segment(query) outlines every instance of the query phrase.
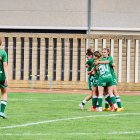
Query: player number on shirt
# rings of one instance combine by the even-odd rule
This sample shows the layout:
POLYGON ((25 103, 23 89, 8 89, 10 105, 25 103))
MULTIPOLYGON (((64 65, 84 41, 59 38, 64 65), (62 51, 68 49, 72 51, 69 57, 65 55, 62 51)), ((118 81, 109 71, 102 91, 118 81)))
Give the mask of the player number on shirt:
POLYGON ((104 73, 109 72, 109 66, 107 65, 100 65, 99 68, 100 74, 106 74, 104 73))

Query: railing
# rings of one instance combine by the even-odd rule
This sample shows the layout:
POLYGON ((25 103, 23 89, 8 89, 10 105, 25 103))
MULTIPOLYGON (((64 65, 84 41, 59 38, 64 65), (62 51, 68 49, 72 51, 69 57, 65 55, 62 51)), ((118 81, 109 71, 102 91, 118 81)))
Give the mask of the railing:
MULTIPOLYGON (((9 87, 24 88, 51 88, 62 88, 83 89, 87 89, 86 76, 85 64, 86 58, 85 54, 86 52, 86 35, 76 34, 53 34, 31 33, 0 33, 3 40, 3 45, 8 54, 9 76, 10 83, 9 87)), ((99 35, 90 35, 90 47, 94 50, 101 50, 106 47, 111 49, 111 54, 114 58, 114 61, 116 65, 115 71, 118 76, 119 88, 126 90, 132 88, 138 90, 140 90, 140 43, 140 36, 124 35, 99 35)))

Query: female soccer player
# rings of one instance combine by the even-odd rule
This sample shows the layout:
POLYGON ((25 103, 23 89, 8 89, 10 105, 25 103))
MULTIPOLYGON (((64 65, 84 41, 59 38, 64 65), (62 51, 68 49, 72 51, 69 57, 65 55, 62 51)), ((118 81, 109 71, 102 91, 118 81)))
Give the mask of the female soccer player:
MULTIPOLYGON (((108 91, 111 98, 112 104, 113 102, 113 105, 110 110, 111 111, 115 111, 117 110, 117 106, 115 98, 113 94, 113 86, 112 84, 113 80, 110 68, 110 65, 108 64, 98 64, 96 68, 96 70, 97 68, 99 72, 98 87, 99 96, 98 98, 99 110, 97 111, 102 111, 102 101, 104 90, 104 89, 107 85, 108 89, 108 91)), ((94 53, 94 57, 95 61, 104 61, 108 59, 103 55, 103 58, 101 58, 101 55, 99 51, 95 51, 94 53)), ((104 50, 102 52, 104 55, 104 50)))
POLYGON ((91 70, 92 70, 94 61, 93 57, 93 53, 90 48, 88 50, 87 48, 86 58, 87 56, 87 61, 85 65, 86 69, 87 67, 88 77, 88 86, 90 91, 91 89, 91 94, 89 96, 85 97, 85 98, 79 105, 80 109, 84 109, 85 104, 92 98, 93 94, 92 87, 92 83, 93 79, 91 70))
MULTIPOLYGON (((113 63, 113 59, 111 55, 110 57, 110 50, 108 48, 104 48, 103 50, 104 54, 103 52, 103 57, 107 58, 107 60, 105 61, 99 61, 95 63, 98 64, 109 64, 110 66, 111 73, 113 78, 113 83, 112 81, 113 87, 113 92, 116 98, 117 103, 118 107, 117 111, 120 112, 124 110, 124 108, 122 106, 121 100, 116 88, 117 82, 117 77, 114 71, 114 68, 115 64, 113 63)), ((109 105, 106 104, 105 106, 105 110, 108 110, 109 106, 109 105)))
POLYGON ((0 117, 5 118, 7 118, 4 112, 5 112, 5 110, 7 103, 7 94, 8 78, 8 70, 7 57, 7 53, 3 50, 1 46, 2 46, 2 40, 0 37, 0 87, 2 96, 1 97, 1 101, 0 106, 1 104, 0 111, 0 117))

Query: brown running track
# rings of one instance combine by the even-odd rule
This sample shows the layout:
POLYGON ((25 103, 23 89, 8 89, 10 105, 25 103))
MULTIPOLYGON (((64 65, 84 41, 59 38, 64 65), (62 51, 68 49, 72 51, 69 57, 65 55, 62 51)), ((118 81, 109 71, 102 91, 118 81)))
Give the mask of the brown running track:
MULTIPOLYGON (((37 93, 57 93, 55 94, 59 93, 62 94, 60 93, 66 94, 70 94, 68 93, 75 94, 88 94, 91 92, 88 90, 75 90, 61 89, 51 89, 53 90, 47 89, 8 89, 8 92, 16 93, 20 92, 24 92, 37 93)), ((140 91, 119 91, 119 94, 130 95, 140 95, 140 91)))

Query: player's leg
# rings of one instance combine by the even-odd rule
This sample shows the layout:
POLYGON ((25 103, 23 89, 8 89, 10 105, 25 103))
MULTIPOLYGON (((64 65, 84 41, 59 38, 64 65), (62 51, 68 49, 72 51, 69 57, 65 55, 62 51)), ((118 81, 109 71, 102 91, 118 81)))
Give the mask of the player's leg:
POLYGON ((92 89, 90 95, 85 97, 83 101, 79 104, 80 109, 84 109, 85 104, 91 99, 93 95, 93 92, 92 89))
POLYGON ((5 114, 5 111, 7 103, 7 88, 1 88, 1 92, 2 96, 1 95, 1 100, 0 107, 1 105, 0 112, 0 117, 5 118, 7 118, 5 114))
POLYGON ((118 111, 120 112, 124 110, 123 106, 122 108, 122 103, 119 95, 115 84, 114 87, 113 92, 116 98, 117 103, 118 107, 118 111))
POLYGON ((99 106, 98 110, 96 111, 102 111, 102 100, 103 96, 104 88, 103 86, 98 86, 98 93, 99 93, 97 101, 99 106))
POLYGON ((104 107, 103 111, 109 111, 110 110, 110 106, 114 105, 113 104, 111 101, 111 100, 110 96, 108 92, 108 88, 106 86, 104 90, 105 104, 105 109, 104 107))
POLYGON ((110 97, 111 101, 113 104, 113 105, 110 110, 111 111, 117 111, 117 106, 116 99, 113 93, 113 86, 108 86, 108 90, 110 97))
POLYGON ((85 97, 83 101, 79 104, 80 109, 83 110, 86 103, 91 99, 93 94, 92 87, 92 80, 90 79, 92 79, 90 75, 88 78, 88 87, 90 91, 91 91, 89 96, 85 97))
POLYGON ((95 86, 93 86, 92 95, 92 107, 89 108, 88 111, 96 111, 96 107, 98 96, 98 88, 95 86))
POLYGON ((96 109, 97 102, 98 96, 98 87, 94 86, 96 87, 93 87, 93 92, 92 101, 92 105, 95 112, 96 109))
POLYGON ((102 100, 104 91, 104 87, 106 87, 106 79, 105 79, 101 77, 99 77, 98 82, 98 100, 97 98, 98 110, 96 111, 102 111, 102 100))

